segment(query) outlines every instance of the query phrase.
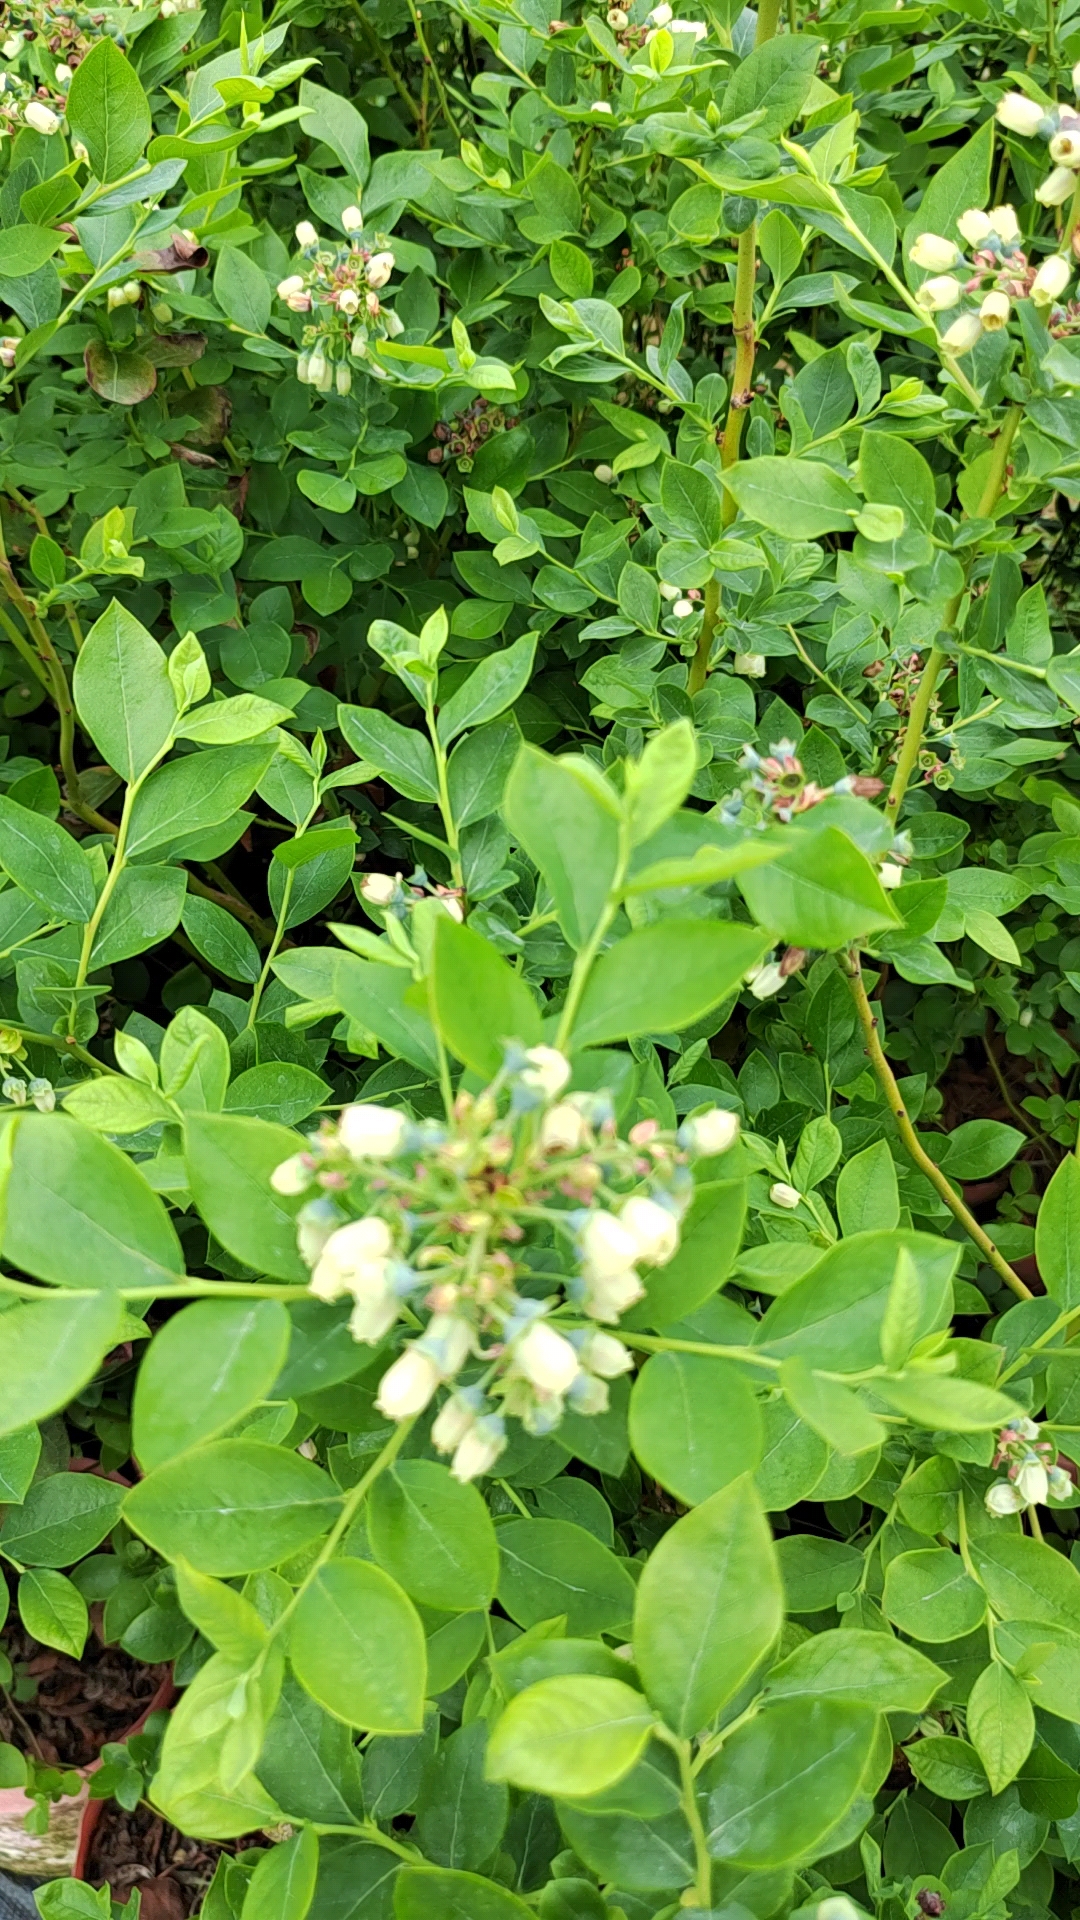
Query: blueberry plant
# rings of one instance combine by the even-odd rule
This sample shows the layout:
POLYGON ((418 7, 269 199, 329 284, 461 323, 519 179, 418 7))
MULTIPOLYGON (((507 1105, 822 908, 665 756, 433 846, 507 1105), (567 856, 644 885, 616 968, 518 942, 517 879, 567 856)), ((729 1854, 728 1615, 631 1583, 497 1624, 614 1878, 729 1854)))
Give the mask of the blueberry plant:
MULTIPOLYGON (((80 1658, 90 1633, 176 1675, 175 1708, 105 1754, 93 1788, 223 1848, 203 1920, 788 1920, 1064 1920, 1080 1901, 1080 936, 1080 658, 1075 528, 1080 486, 1080 12, 1072 0, 963 0, 956 6, 694 0, 696 13, 548 0, 149 0, 144 6, 5 0, 0 49, 0 1501, 1 1603, 37 1642, 80 1658)), ((26 1787, 37 1831, 79 1778, 0 1746, 0 1784, 26 1787)), ((43 1920, 138 1912, 68 1879, 38 1891, 43 1920)), ((27 1678, 0 1648, 0 1689, 15 1702, 27 1678)))

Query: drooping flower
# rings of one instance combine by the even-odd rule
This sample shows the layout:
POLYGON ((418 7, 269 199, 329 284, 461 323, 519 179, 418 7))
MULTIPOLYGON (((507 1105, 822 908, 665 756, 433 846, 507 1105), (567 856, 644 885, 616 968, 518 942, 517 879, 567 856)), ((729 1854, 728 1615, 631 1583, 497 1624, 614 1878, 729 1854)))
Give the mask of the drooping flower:
POLYGON ((666 1265, 676 1252, 679 1240, 678 1220, 669 1209, 644 1195, 633 1195, 625 1202, 618 1217, 620 1225, 633 1239, 636 1249, 634 1258, 643 1260, 652 1265, 666 1265))
POLYGON ((569 1062, 559 1050, 548 1046, 538 1045, 526 1050, 525 1057, 527 1063, 519 1075, 521 1082, 529 1091, 537 1094, 546 1100, 555 1099, 563 1091, 571 1076, 571 1067, 569 1062))
POLYGON ((963 313, 951 324, 942 336, 942 343, 949 351, 961 356, 972 350, 982 336, 982 323, 977 313, 963 313))
POLYGON ((540 1392, 548 1394, 565 1394, 580 1369, 579 1357, 572 1343, 554 1328, 538 1318, 515 1343, 513 1350, 515 1369, 540 1392))
POLYGON ((771 1186, 769 1196, 771 1203, 786 1210, 794 1210, 802 1203, 802 1196, 796 1188, 786 1182, 778 1181, 771 1186))
POLYGON ((685 1121, 679 1132, 680 1141, 691 1153, 703 1157, 717 1156, 728 1151, 739 1135, 740 1123, 738 1114, 725 1108, 714 1107, 685 1121))
POLYGON ((1031 298, 1037 304, 1050 304, 1059 298, 1067 285, 1071 275, 1071 265, 1061 254, 1052 254, 1045 259, 1039 268, 1031 287, 1031 298))
POLYGON ((1001 125, 1023 137, 1033 137, 1039 132, 1046 117, 1045 110, 1039 103, 1031 100, 1018 91, 1010 91, 997 103, 996 116, 1001 125))
POLYGON ((942 236, 928 232, 917 236, 910 250, 910 257, 913 264, 920 268, 935 272, 945 272, 957 265, 959 250, 954 242, 942 236))
POLYGON ((395 1360, 382 1379, 375 1403, 378 1410, 395 1422, 414 1417, 426 1408, 441 1382, 442 1376, 434 1360, 416 1345, 411 1345, 395 1360))
POLYGON ((401 1152, 409 1129, 409 1123, 405 1115, 394 1109, 364 1103, 346 1107, 340 1116, 339 1140, 346 1153, 354 1160, 392 1158, 401 1152))

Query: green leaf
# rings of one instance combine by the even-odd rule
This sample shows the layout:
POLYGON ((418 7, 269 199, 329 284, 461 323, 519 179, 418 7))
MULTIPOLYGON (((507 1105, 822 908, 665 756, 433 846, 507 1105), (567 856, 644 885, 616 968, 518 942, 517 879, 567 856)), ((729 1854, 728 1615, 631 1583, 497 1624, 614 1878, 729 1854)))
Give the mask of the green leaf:
POLYGON ((586 1637, 627 1627, 633 1611, 635 1588, 623 1562, 590 1533, 570 1522, 552 1519, 512 1520, 498 1527, 500 1562, 498 1597, 505 1611, 523 1628, 565 1613, 569 1635, 586 1637))
POLYGON ((439 1746, 424 1768, 416 1804, 415 1840, 430 1860, 445 1867, 461 1870, 478 1869, 491 1858, 507 1826, 510 1810, 508 1787, 485 1772, 488 1726, 482 1718, 461 1727, 439 1746))
POLYGON ((652 1552, 639 1582, 634 1621, 634 1654, 645 1693, 673 1731, 685 1739, 708 1725, 749 1676, 779 1632, 783 1614, 781 1582, 771 1537, 753 1481, 745 1475, 722 1489, 669 1529, 652 1552))
POLYGON ((137 779, 164 748, 177 718, 176 700, 169 678, 167 656, 137 619, 115 599, 90 629, 76 662, 71 686, 80 718, 107 763, 128 783, 137 779))
POLYGON ((433 1013, 442 1037, 456 1057, 489 1081, 503 1065, 507 1045, 515 1040, 528 1047, 541 1039, 541 1016, 532 993, 510 963, 484 938, 443 913, 435 921, 430 973, 433 1013))
POLYGON ((68 1567, 95 1550, 116 1525, 124 1495, 123 1487, 92 1474, 59 1472, 35 1482, 21 1507, 7 1509, 0 1538, 4 1554, 21 1566, 68 1567))
POLYGON ((439 1057, 436 1036, 427 1013, 413 1004, 413 983, 408 970, 361 959, 353 954, 338 954, 334 973, 335 995, 342 1009, 361 1027, 371 1032, 391 1054, 404 1060, 433 1080, 439 1077, 439 1057))
POLYGON ((300 1149, 301 1139, 283 1127, 257 1118, 232 1114, 189 1112, 185 1129, 185 1154, 191 1195, 208 1227, 232 1255, 259 1272, 289 1281, 307 1281, 308 1271, 298 1252, 295 1221, 302 1199, 278 1195, 269 1184, 273 1170, 300 1149))
POLYGON ((737 120, 750 113, 760 113, 762 117, 755 123, 754 133, 757 138, 766 140, 784 132, 798 116, 813 80, 820 48, 820 41, 814 36, 803 37, 789 34, 754 47, 736 68, 724 95, 722 112, 725 123, 737 120))
POLYGON ((86 1601, 71 1581, 58 1570, 45 1569, 22 1574, 18 1586, 18 1607, 23 1624, 34 1639, 77 1660, 81 1658, 89 1629, 89 1617, 86 1601))
POLYGON ((849 530, 862 502, 852 487, 832 467, 811 459, 769 455, 741 461, 723 474, 723 484, 732 495, 739 509, 759 525, 790 540, 816 539, 827 533, 849 530))
POLYGON ((342 706, 338 708, 338 723, 348 744, 360 759, 370 762, 402 794, 410 800, 436 802, 439 794, 434 755, 428 740, 415 729, 405 727, 377 709, 342 706))
POLYGON ((967 1741, 949 1736, 931 1735, 912 1744, 906 1751, 913 1773, 931 1792, 952 1800, 964 1800, 988 1793, 989 1787, 985 1771, 973 1746, 967 1741))
POLYGON ((66 1114, 21 1115, 16 1131, 3 1248, 8 1259, 34 1277, 61 1287, 105 1289, 149 1286, 166 1293, 184 1269, 182 1249, 166 1209, 126 1154, 66 1114))
POLYGON ((971 1544, 976 1571, 993 1609, 1004 1620, 1037 1621, 1080 1633, 1080 1572, 1072 1562, 1037 1540, 995 1532, 971 1544))
POLYGON ((506 1888, 471 1873, 407 1864, 397 1874, 394 1887, 394 1920, 528 1920, 534 1920, 533 1909, 506 1888))
MULTIPOLYGON (((932 172, 918 209, 905 236, 905 254, 909 251, 911 241, 918 233, 931 232, 954 238, 956 220, 968 208, 984 208, 989 197, 995 132, 994 119, 987 119, 966 143, 941 167, 932 172)), ((914 270, 908 274, 912 284, 925 278, 924 270, 914 270)))
POLYGON ((919 1424, 935 1429, 954 1432, 975 1432, 1001 1427, 1022 1416, 1022 1410, 1015 1401, 980 1382, 912 1370, 909 1374, 891 1377, 875 1382, 874 1392, 889 1405, 919 1424))
POLYGON ((827 1630, 807 1639, 768 1673, 766 1684, 767 1697, 826 1698, 862 1704, 879 1711, 923 1713, 948 1676, 921 1652, 888 1634, 853 1629, 827 1630))
POLYGON ((333 1098, 333 1088, 317 1074, 295 1062, 277 1061, 252 1068, 237 1076, 228 1087, 224 1104, 225 1110, 259 1118, 270 1119, 285 1126, 295 1126, 333 1098))
POLYGON ((184 1612, 216 1649, 241 1666, 248 1666, 259 1658, 268 1642, 266 1629, 254 1606, 232 1587, 199 1572, 181 1557, 176 1563, 177 1595, 184 1612))
POLYGON ((109 965, 148 950, 168 938, 179 923, 186 892, 187 877, 181 868, 162 865, 126 866, 121 872, 98 927, 91 952, 91 968, 109 965))
POLYGON ((1031 1699, 1021 1682, 999 1660, 992 1660, 976 1679, 967 1702, 966 1722, 969 1737, 986 1772, 991 1792, 997 1795, 1014 1779, 1031 1751, 1035 1736, 1035 1718, 1031 1699))
POLYGON ((677 537, 692 540, 707 552, 720 539, 722 531, 722 506, 720 493, 707 472, 669 458, 664 461, 661 473, 661 505, 677 537))
POLYGON ((643 1469, 685 1505, 698 1505, 743 1474, 753 1472, 761 1460, 763 1427, 756 1397, 737 1366, 725 1360, 684 1353, 658 1353, 649 1358, 637 1378, 631 1395, 629 1420, 631 1446, 643 1469))
POLYGON ((476 666, 468 677, 440 708, 438 719, 438 736, 445 747, 466 729, 481 725, 494 719, 515 703, 525 689, 531 676, 538 635, 526 632, 506 650, 490 655, 476 666))
POLYGON ((757 1343, 780 1358, 796 1355, 824 1370, 852 1372, 880 1366, 880 1327, 894 1279, 898 1252, 908 1250, 915 1266, 922 1301, 914 1335, 917 1339, 947 1324, 952 1310, 952 1278, 958 1262, 958 1246, 905 1228, 890 1232, 859 1233, 828 1250, 807 1275, 774 1300, 758 1327, 757 1343))
POLYGON ((681 1028, 693 1024, 738 989, 745 974, 772 944, 767 936, 756 929, 725 921, 671 919, 638 929, 601 954, 587 981, 572 1031, 574 1049, 681 1028))
POLYGON ((896 1169, 888 1143, 881 1139, 844 1162, 838 1176, 836 1186, 836 1206, 842 1232, 845 1237, 864 1231, 890 1230, 898 1226, 900 1207, 896 1169))
POLYGON ((415 1608, 396 1582, 384 1570, 365 1561, 344 1558, 324 1565, 300 1597, 290 1633, 290 1655, 296 1674, 306 1689, 327 1711, 350 1724, 375 1733, 408 1733, 421 1729, 426 1685, 426 1655, 423 1629, 415 1608))
POLYGON ((275 751, 274 742, 218 748, 183 756, 154 771, 139 790, 132 805, 127 852, 129 859, 216 826, 231 818, 249 797, 268 768, 275 751))
POLYGON ((785 1360, 780 1370, 779 1382, 786 1396, 802 1420, 822 1436, 835 1451, 844 1456, 854 1456, 882 1445, 888 1431, 856 1395, 841 1383, 813 1369, 799 1356, 785 1360))
POLYGON ((648 1740, 655 1719, 643 1695, 619 1680, 584 1673, 547 1678, 517 1694, 491 1732, 487 1763, 489 1778, 507 1781, 519 1789, 568 1798, 592 1795, 616 1783, 638 1762, 648 1740))
POLYGON ((874 931, 898 925, 900 920, 866 855, 838 828, 800 830, 789 836, 792 848, 774 863, 740 875, 737 883, 753 914, 777 939, 809 948, 838 949, 874 931))
POLYGON ((563 932, 572 946, 580 949, 591 935, 605 907, 616 870, 619 845, 619 806, 616 796, 591 763, 570 755, 557 760, 528 745, 522 747, 511 769, 503 801, 503 813, 511 833, 538 868, 551 893, 563 932))
POLYGON ((907 441, 895 434, 869 431, 864 432, 860 443, 859 464, 860 481, 867 501, 891 505, 901 509, 908 523, 928 534, 932 531, 937 507, 933 472, 923 455, 907 441))
MULTIPOLYGON (((105 1290, 98 1295, 77 1300, 50 1298, 13 1305, 2 1317, 4 1365, 0 1381, 0 1433, 15 1436, 34 1423, 57 1413, 91 1380, 118 1337, 122 1308, 114 1293, 105 1290)), ((0 1484, 0 1498, 14 1498, 14 1489, 0 1484)))
POLYGON ((32 274, 51 259, 63 241, 63 234, 51 228, 35 225, 21 225, 7 228, 0 235, 0 276, 16 278, 32 274))
POLYGON ((476 1487, 455 1482, 447 1468, 431 1460, 402 1460, 377 1480, 369 1496, 366 1512, 371 1547, 376 1559, 414 1601, 449 1613, 487 1608, 495 1592, 499 1569, 498 1541, 488 1510, 476 1487))
POLYGON ((306 1920, 314 1899, 319 1860, 319 1840, 313 1827, 305 1826, 290 1839, 276 1844, 257 1863, 248 1886, 241 1912, 242 1920, 280 1920, 306 1920))
POLYGON ((692 724, 684 719, 665 728, 647 739, 639 761, 626 761, 625 780, 630 803, 631 840, 635 846, 647 842, 684 803, 697 770, 697 745, 692 724))
POLYGON ((305 132, 314 140, 327 144, 336 155, 352 181, 360 188, 366 183, 370 170, 370 161, 367 125, 359 111, 345 98, 305 78, 301 81, 299 97, 305 132))
POLYGON ((177 728, 177 736, 205 744, 230 745, 255 739, 291 718, 293 709, 250 692, 224 699, 210 701, 186 715, 177 728))
POLYGON ((223 908, 194 894, 186 894, 180 918, 185 932, 198 952, 216 972, 231 980, 253 985, 262 969, 259 952, 246 928, 230 913, 223 908))
POLYGON ((145 92, 131 64, 112 39, 106 36, 93 45, 76 70, 67 95, 66 115, 72 138, 85 145, 93 172, 101 183, 115 183, 136 167, 153 130, 145 92))
POLYGON ((5 796, 0 797, 0 862, 14 883, 55 921, 80 923, 87 921, 94 909, 96 890, 92 868, 76 841, 59 824, 5 796))
POLYGON ((842 1818, 858 1792, 877 1731, 877 1715, 865 1706, 834 1700, 784 1700, 771 1705, 730 1737, 719 1754, 702 1770, 701 1787, 707 1796, 705 1822, 709 1852, 715 1859, 746 1868, 772 1869, 811 1854, 816 1843, 842 1818))
POLYGON ((968 1575, 959 1556, 944 1548, 929 1548, 901 1554, 888 1563, 882 1606, 887 1618, 916 1640, 928 1643, 944 1643, 974 1631, 985 1617, 987 1597, 981 1586, 968 1575))
POLYGON ((340 1499, 332 1481, 321 1469, 297 1454, 261 1442, 238 1439, 217 1441, 169 1461, 151 1473, 127 1494, 123 1515, 132 1529, 166 1558, 183 1556, 199 1571, 223 1578, 273 1567, 326 1532, 337 1514, 340 1499))
MULTIPOLYGON (((214 298, 227 317, 241 332, 261 336, 265 334, 271 311, 272 301, 270 286, 260 267, 237 247, 224 245, 219 253, 213 279, 214 298)), ((346 104, 338 99, 338 105, 346 104)))
POLYGON ((32 1424, 18 1429, 0 1438, 0 1500, 7 1504, 21 1504, 34 1477, 41 1455, 41 1435, 37 1424, 32 1424))
POLYGON ((268 1397, 285 1361, 292 1329, 288 1314, 280 1300, 195 1301, 170 1318, 152 1339, 137 1376, 132 1413, 132 1446, 146 1472, 220 1434, 268 1397))
POLYGON ((1080 1165, 1074 1153, 1069 1153, 1062 1160, 1052 1176, 1040 1204, 1036 1224, 1035 1249, 1038 1268, 1047 1291, 1067 1309, 1080 1304, 1080 1165))

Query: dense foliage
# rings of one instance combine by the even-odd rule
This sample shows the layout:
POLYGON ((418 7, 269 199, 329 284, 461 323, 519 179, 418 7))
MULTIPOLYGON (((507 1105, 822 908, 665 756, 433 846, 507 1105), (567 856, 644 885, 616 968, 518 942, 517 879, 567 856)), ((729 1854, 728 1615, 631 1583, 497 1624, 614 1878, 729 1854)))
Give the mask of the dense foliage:
MULTIPOLYGON (((35 1640, 79 1656, 91 1627, 144 1662, 174 1661, 180 1698, 166 1725, 108 1750, 94 1789, 224 1841, 204 1920, 644 1920, 686 1909, 747 1920, 1068 1915, 1080 1880, 1080 1569, 1077 1542, 1080 1042, 1080 649, 1071 650, 1080 430, 1080 302, 1070 299, 1080 198, 1080 15, 1070 0, 742 8, 737 0, 555 14, 555 0, 284 0, 66 10, 59 0, 6 0, 0 63, 0 524, 0 1049, 4 1078, 0 1541, 13 1607, 35 1640)), ((0 1783, 27 1787, 38 1827, 77 1781, 1 1747, 0 1783)), ((37 1895, 45 1920, 138 1911, 68 1880, 37 1895)))

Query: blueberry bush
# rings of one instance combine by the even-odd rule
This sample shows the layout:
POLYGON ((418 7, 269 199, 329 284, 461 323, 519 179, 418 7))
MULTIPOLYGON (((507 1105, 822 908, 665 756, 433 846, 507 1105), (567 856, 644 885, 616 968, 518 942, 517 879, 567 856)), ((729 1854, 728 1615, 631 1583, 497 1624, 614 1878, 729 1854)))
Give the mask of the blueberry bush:
MULTIPOLYGON (((1071 0, 694 2, 695 12, 530 0, 157 0, 137 5, 4 0, 0 57, 0 1247, 0 1602, 37 1642, 79 1659, 90 1634, 176 1674, 169 1719, 107 1753, 94 1787, 223 1849, 203 1920, 918 1920, 1066 1920, 1080 1902, 1080 935, 1080 572, 1075 553, 1080 477, 1080 8, 1071 0)), ((0 1785, 25 1787, 38 1829, 79 1780, 0 1746, 0 1785)), ((43 1920, 139 1912, 72 1879, 38 1891, 43 1920)))

